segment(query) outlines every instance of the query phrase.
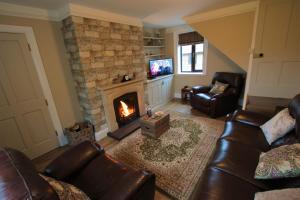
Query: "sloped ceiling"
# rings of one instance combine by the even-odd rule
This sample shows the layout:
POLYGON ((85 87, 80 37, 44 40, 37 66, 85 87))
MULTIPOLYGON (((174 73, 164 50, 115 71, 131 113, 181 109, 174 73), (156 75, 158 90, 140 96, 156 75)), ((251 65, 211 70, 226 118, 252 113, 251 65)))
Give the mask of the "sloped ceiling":
POLYGON ((220 18, 203 21, 197 23, 189 24, 192 27, 205 37, 212 44, 233 61, 240 66, 243 70, 247 71, 250 55, 250 50, 252 38, 255 11, 251 11, 253 12, 249 12, 236 15, 228 16, 220 18))

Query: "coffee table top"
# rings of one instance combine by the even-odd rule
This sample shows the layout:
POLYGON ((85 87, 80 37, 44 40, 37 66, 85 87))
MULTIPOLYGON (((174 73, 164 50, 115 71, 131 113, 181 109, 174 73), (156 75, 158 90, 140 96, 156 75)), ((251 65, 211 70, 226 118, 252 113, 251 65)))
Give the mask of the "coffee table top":
POLYGON ((159 116, 156 116, 154 113, 154 115, 150 117, 147 115, 142 116, 140 119, 141 122, 145 123, 154 124, 163 119, 169 116, 169 114, 167 113, 165 113, 159 116))

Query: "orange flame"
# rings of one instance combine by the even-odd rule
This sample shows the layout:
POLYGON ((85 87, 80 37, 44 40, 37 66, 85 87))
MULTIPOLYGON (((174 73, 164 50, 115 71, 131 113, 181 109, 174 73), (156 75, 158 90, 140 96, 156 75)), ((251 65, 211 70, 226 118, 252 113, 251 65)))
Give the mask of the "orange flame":
POLYGON ((120 101, 122 107, 121 112, 122 115, 126 117, 133 113, 134 111, 134 109, 132 108, 128 108, 128 105, 122 101, 120 101))

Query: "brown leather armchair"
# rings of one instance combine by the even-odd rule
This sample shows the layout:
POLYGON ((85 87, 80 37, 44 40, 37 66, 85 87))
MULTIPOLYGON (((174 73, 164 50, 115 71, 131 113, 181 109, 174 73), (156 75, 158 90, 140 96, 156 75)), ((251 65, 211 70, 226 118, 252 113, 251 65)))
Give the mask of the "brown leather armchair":
MULTIPOLYGON (((131 199, 140 200, 153 200, 155 191, 155 175, 149 172, 139 170, 135 170, 116 161, 109 157, 100 146, 86 141, 72 148, 61 155, 48 166, 43 174, 71 184, 82 190, 92 199, 97 200, 109 200, 113 199, 120 200, 127 200, 131 199)), ((58 195, 48 183, 39 175, 29 158, 19 151, 7 148, 0 148, 0 195, 1 199, 32 199, 59 200, 58 195)))
POLYGON ((211 85, 212 86, 196 86, 192 87, 191 98, 190 102, 192 107, 197 109, 207 114, 213 118, 225 115, 234 111, 237 107, 239 98, 243 88, 244 79, 242 74, 237 73, 223 72, 215 72, 211 85), (216 81, 224 83, 229 84, 229 86, 224 93, 220 94, 214 94, 208 93, 216 81))

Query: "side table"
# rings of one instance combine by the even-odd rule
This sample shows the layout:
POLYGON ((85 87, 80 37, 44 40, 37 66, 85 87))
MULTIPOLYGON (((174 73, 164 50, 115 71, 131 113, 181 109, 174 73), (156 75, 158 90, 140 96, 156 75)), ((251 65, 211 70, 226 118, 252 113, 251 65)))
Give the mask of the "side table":
POLYGON ((142 134, 155 138, 157 138, 159 137, 170 128, 169 122, 170 120, 170 115, 168 114, 164 114, 161 116, 149 117, 146 115, 142 117, 139 119, 140 123, 141 130, 142 134))
POLYGON ((181 89, 181 97, 182 101, 185 101, 190 99, 190 93, 192 89, 191 87, 185 86, 185 87, 181 89))

